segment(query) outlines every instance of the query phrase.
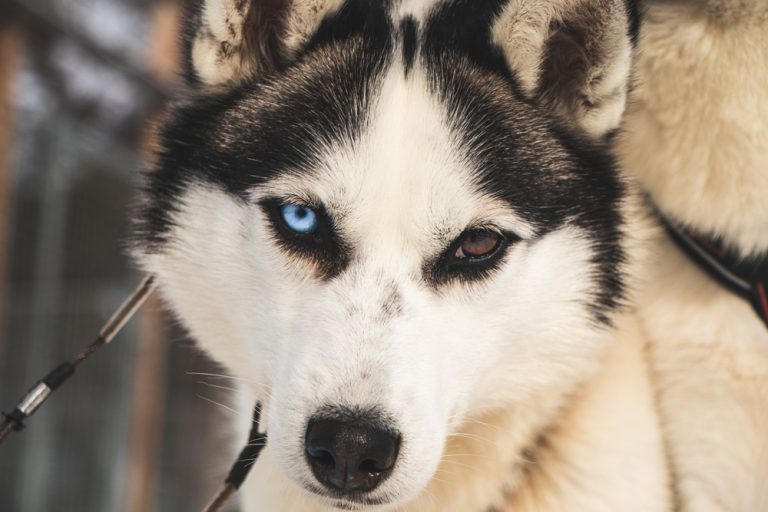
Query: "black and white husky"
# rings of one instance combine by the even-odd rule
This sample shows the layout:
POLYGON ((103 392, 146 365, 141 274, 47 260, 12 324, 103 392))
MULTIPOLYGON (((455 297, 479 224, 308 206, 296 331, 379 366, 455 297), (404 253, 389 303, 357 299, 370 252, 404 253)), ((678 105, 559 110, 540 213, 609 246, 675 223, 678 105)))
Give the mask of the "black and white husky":
POLYGON ((399 510, 404 511, 670 511, 673 503, 671 476, 645 351, 645 337, 628 307, 646 258, 642 249, 653 232, 631 183, 618 170, 607 148, 625 109, 638 16, 632 0, 205 0, 189 14, 185 41, 189 78, 198 93, 173 109, 155 169, 149 175, 137 233, 137 256, 143 267, 157 275, 165 297, 202 347, 244 382, 240 401, 242 438, 254 403, 261 401, 269 442, 242 492, 245 511, 399 510))

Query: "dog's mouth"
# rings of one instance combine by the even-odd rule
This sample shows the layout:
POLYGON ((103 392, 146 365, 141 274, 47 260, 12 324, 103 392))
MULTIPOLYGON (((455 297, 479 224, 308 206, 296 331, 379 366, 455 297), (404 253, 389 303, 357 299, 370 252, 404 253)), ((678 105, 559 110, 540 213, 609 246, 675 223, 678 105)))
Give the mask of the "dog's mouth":
POLYGON ((390 504, 393 500, 386 498, 388 497, 373 496, 368 492, 353 492, 337 493, 310 483, 305 483, 304 488, 315 497, 339 510, 364 510, 370 507, 381 507, 390 504))

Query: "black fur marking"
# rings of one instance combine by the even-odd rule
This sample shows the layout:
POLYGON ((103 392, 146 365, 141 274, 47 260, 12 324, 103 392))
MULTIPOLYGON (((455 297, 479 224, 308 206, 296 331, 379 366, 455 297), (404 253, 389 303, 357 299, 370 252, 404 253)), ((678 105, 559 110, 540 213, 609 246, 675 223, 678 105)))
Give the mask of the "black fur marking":
POLYGON ((189 85, 196 87, 200 85, 200 80, 193 66, 191 55, 195 39, 202 26, 202 10, 203 4, 201 0, 194 2, 185 2, 182 8, 183 13, 182 20, 180 49, 183 56, 182 63, 182 74, 189 85))
POLYGON ((629 34, 633 45, 637 47, 641 25, 641 16, 637 0, 625 0, 627 12, 629 20, 629 34))
MULTIPOLYGON (((261 80, 242 84, 225 93, 196 96, 174 107, 161 135, 161 148, 155 169, 147 174, 145 190, 146 202, 141 208, 136 234, 149 250, 155 250, 166 241, 177 200, 191 182, 214 184, 243 201, 248 200, 249 190, 282 172, 307 173, 318 163, 318 150, 343 143, 354 143, 366 122, 371 98, 384 70, 391 59, 391 38, 376 39, 372 42, 350 32, 349 39, 336 40, 340 51, 315 52, 308 48, 294 65, 261 80)), ((332 33, 348 32, 327 28, 332 33)), ((323 47, 318 39, 315 49, 323 47)), ((330 27, 332 19, 325 23, 330 27)))
POLYGON ((609 313, 621 304, 624 290, 622 267, 625 257, 620 241, 622 220, 619 208, 625 191, 607 146, 570 131, 546 108, 524 99, 501 53, 490 41, 490 23, 495 17, 501 4, 492 0, 455 0, 440 7, 428 21, 423 49, 427 72, 436 93, 446 105, 452 126, 482 176, 481 185, 486 192, 505 201, 517 212, 536 227, 539 237, 568 223, 584 229, 592 241, 595 252, 594 264, 599 290, 590 302, 596 321, 609 324, 609 313))
POLYGON ((448 55, 467 57, 472 63, 481 68, 504 76, 514 83, 511 71, 501 49, 492 43, 491 34, 492 22, 497 18, 506 2, 502 0, 451 0, 438 5, 430 15, 424 33, 423 51, 433 59, 448 55))
POLYGON ((620 211, 620 206, 626 194, 626 187, 619 177, 616 163, 607 146, 598 143, 592 144, 578 136, 553 129, 566 151, 573 156, 575 166, 579 171, 579 179, 574 189, 567 191, 577 203, 570 206, 569 221, 575 225, 584 229, 591 239, 594 255, 592 261, 598 289, 593 301, 589 304, 597 321, 606 324, 611 324, 609 313, 621 307, 625 297, 626 277, 622 271, 626 261, 626 255, 622 244, 624 220, 620 211))
POLYGON ((400 28, 400 33, 402 48, 402 54, 406 76, 408 75, 413 65, 417 49, 418 39, 418 23, 412 16, 407 16, 401 21, 400 28))
POLYGON ((354 36, 363 36, 367 44, 379 47, 391 48, 394 35, 394 30, 389 15, 390 0, 385 0, 378 2, 372 2, 368 0, 347 0, 334 15, 324 19, 315 34, 305 46, 304 53, 309 52, 321 46, 337 43, 348 39, 354 36))
POLYGON ((158 153, 156 168, 145 174, 144 191, 145 201, 140 207, 137 225, 134 230, 134 237, 151 252, 167 241, 168 232, 173 225, 172 217, 178 210, 177 203, 190 183, 207 181, 206 176, 218 168, 223 168, 233 164, 234 155, 228 155, 217 149, 209 147, 208 137, 218 129, 217 120, 235 103, 243 100, 243 89, 237 89, 225 94, 197 99, 193 102, 178 105, 163 128, 161 136, 162 150, 158 153))

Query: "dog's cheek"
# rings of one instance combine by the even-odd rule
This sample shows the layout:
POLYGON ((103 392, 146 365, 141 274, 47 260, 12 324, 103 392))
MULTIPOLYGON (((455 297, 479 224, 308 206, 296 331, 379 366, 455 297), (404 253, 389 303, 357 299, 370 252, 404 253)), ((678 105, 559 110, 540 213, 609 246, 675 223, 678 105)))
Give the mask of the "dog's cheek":
POLYGON ((599 278, 590 241, 583 231, 567 226, 541 239, 513 249, 503 267, 485 283, 474 288, 458 289, 445 297, 439 307, 435 307, 437 340, 432 352, 439 358, 436 362, 445 371, 440 398, 448 403, 451 425, 457 427, 463 417, 491 408, 521 405, 532 395, 550 387, 569 387, 588 373, 603 343, 602 326, 597 324, 590 298, 597 297, 599 278))
POLYGON ((265 376, 263 371, 272 357, 270 340, 279 339, 277 312, 273 298, 264 291, 274 289, 278 281, 272 256, 259 251, 263 245, 263 233, 245 227, 254 225, 249 208, 217 187, 209 184, 191 183, 175 199, 162 243, 134 254, 144 269, 156 275, 163 295, 177 317, 204 350, 225 367, 224 373, 241 378, 245 382, 260 382, 265 376))

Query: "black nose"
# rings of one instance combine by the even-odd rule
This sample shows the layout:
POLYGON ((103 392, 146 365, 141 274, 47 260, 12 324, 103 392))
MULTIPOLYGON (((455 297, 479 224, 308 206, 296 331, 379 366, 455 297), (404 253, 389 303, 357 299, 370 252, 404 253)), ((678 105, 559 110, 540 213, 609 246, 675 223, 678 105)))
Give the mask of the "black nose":
POLYGON ((373 422, 330 419, 312 419, 309 424, 306 435, 305 444, 308 462, 317 480, 331 490, 343 493, 364 492, 371 491, 389 476, 397 458, 400 441, 399 436, 385 430, 373 422))

